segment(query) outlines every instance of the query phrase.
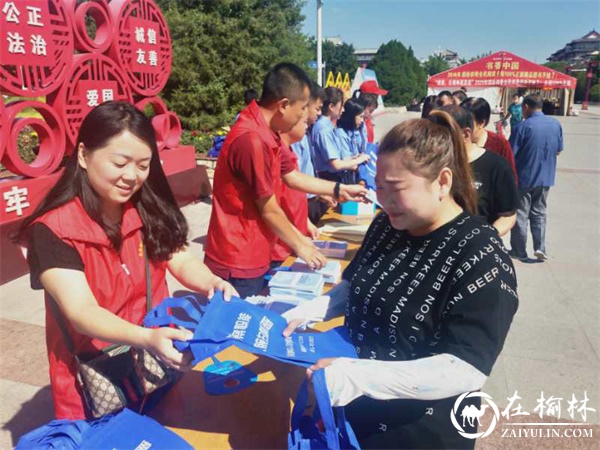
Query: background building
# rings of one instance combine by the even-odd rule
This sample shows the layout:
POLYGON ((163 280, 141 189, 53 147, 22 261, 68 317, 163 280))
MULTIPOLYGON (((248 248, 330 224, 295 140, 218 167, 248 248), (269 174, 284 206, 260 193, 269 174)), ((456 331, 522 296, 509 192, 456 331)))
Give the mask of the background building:
POLYGON ((343 44, 342 38, 339 36, 333 36, 329 37, 325 37, 324 36, 323 41, 329 42, 336 46, 339 46, 343 44))
POLYGON ((590 60, 592 53, 600 51, 600 33, 593 30, 588 33, 588 34, 565 45, 563 49, 557 51, 547 58, 550 61, 562 61, 574 65, 578 63, 584 63, 590 60))
POLYGON ((353 52, 356 58, 359 66, 366 67, 371 61, 379 49, 375 48, 367 48, 365 49, 357 49, 353 52))
POLYGON ((452 50, 438 48, 432 55, 440 57, 446 61, 450 69, 456 68, 462 64, 457 52, 451 51, 452 50))

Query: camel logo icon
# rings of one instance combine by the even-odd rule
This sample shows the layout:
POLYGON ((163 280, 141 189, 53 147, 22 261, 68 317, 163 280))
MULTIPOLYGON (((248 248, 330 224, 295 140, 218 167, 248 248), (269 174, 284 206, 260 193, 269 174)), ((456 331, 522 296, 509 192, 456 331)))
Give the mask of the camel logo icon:
POLYGON ((500 413, 497 406, 489 395, 481 392, 467 392, 458 397, 450 414, 451 421, 461 436, 470 439, 475 439, 488 436, 494 429, 500 417, 500 413), (488 429, 482 432, 474 433, 467 433, 464 429, 467 423, 471 426, 475 426, 475 422, 481 427, 481 418, 490 406, 494 415, 491 423, 488 429), (479 409, 473 405, 468 405, 461 408, 461 403, 467 398, 473 397, 481 397, 488 404, 482 404, 479 409), (461 419, 462 427, 457 418, 458 415, 461 419))

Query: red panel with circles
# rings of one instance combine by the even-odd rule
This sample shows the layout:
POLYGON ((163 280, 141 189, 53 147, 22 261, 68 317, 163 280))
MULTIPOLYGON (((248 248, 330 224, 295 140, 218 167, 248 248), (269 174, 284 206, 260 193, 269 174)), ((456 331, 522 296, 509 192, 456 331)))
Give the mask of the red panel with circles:
POLYGON ((171 70, 172 57, 171 42, 169 31, 160 9, 150 0, 112 0, 109 5, 113 21, 116 25, 116 32, 109 53, 119 64, 124 70, 131 88, 138 94, 146 96, 157 95, 166 84, 171 70))
POLYGON ((174 148, 178 147, 181 141, 181 136, 182 130, 180 121, 176 113, 169 111, 163 100, 158 97, 145 97, 134 105, 143 112, 147 106, 151 106, 154 112, 152 119, 152 124, 156 134, 157 144, 158 150, 163 150, 167 148, 174 148))
MULTIPOLYGON (((74 55, 72 68, 67 81, 60 89, 49 98, 49 103, 53 105, 66 124, 67 138, 71 145, 75 144, 80 125, 85 117, 94 106, 109 100, 116 100, 132 102, 131 90, 125 80, 125 76, 123 72, 112 59, 100 54, 74 55)), ((71 154, 72 148, 69 148, 67 153, 71 154)))
POLYGON ((110 46, 113 40, 114 26, 108 5, 108 0, 90 0, 77 4, 78 0, 62 0, 67 6, 73 18, 74 40, 75 47, 79 52, 104 53, 110 46), (86 17, 90 16, 94 20, 96 27, 95 37, 91 39, 86 30, 86 17))
POLYGON ((6 137, 8 133, 8 123, 6 120, 6 115, 4 103, 1 94, 0 97, 0 162, 4 154, 5 149, 6 137))
POLYGON ((14 95, 32 97, 47 95, 60 86, 67 74, 72 59, 74 40, 70 12, 65 3, 59 0, 48 0, 44 1, 34 0, 0 0, 0 11, 2 11, 0 33, 0 90, 14 95))
POLYGON ((2 164, 13 173, 30 177, 36 177, 53 173, 62 161, 65 150, 65 131, 59 116, 51 107, 44 103, 33 101, 16 101, 6 106, 6 119, 11 125, 5 152, 2 158, 2 164), (26 126, 30 126, 38 134, 39 144, 37 156, 33 162, 27 163, 20 158, 18 143, 19 134, 26 126), (34 109, 44 120, 35 117, 16 117, 19 113, 28 108, 34 109))

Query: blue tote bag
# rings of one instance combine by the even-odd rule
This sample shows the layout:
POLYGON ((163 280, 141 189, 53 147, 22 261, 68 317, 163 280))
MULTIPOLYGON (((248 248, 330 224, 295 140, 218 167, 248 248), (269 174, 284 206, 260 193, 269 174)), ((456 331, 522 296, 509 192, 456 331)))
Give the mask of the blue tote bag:
POLYGON ((308 399, 308 380, 304 381, 298 393, 291 416, 291 430, 288 436, 288 450, 297 450, 328 449, 334 450, 349 449, 361 449, 350 424, 346 420, 343 407, 332 407, 327 389, 325 377, 325 371, 321 369, 313 373, 312 378, 314 391, 318 406, 313 416, 304 415, 308 399), (320 420, 322 424, 322 430, 319 424, 320 420))
POLYGON ((131 450, 141 448, 190 450, 194 448, 180 437, 149 417, 140 415, 127 408, 116 414, 110 414, 92 421, 80 420, 55 420, 22 436, 16 447, 17 450, 63 450, 80 449, 87 450, 98 449, 131 450))
POLYGON ((377 144, 370 143, 367 144, 365 154, 370 155, 370 161, 366 163, 361 164, 358 169, 359 173, 359 178, 364 181, 367 188, 375 190, 375 181, 377 158, 378 148, 377 144))
POLYGON ((287 325, 287 321, 277 313, 246 302, 234 296, 230 301, 225 301, 221 292, 217 292, 206 307, 199 306, 193 297, 167 298, 150 312, 144 321, 144 325, 149 327, 158 326, 175 325, 189 329, 195 334, 191 341, 176 343, 176 347, 181 351, 188 349, 192 352, 195 364, 211 356, 232 345, 252 353, 265 356, 285 362, 306 367, 323 358, 338 357, 347 357, 356 358, 356 352, 345 327, 340 327, 321 333, 295 333, 284 339, 283 332, 287 325))

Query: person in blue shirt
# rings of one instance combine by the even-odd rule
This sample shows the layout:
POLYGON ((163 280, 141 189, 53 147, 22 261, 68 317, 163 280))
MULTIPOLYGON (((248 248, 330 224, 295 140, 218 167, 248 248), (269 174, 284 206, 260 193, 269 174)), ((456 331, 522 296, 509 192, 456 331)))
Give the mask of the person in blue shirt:
POLYGON ((344 110, 337 122, 337 127, 335 133, 343 148, 341 151, 352 156, 356 156, 363 152, 362 145, 362 139, 360 130, 364 122, 365 114, 365 108, 358 100, 350 99, 344 104, 344 110))
MULTIPOLYGON (((337 127, 334 132, 337 139, 341 155, 346 158, 350 157, 355 159, 364 154, 363 137, 361 131, 365 116, 365 108, 358 100, 350 99, 344 104, 344 110, 337 123, 337 127)), ((348 170, 345 181, 354 183, 358 182, 358 172, 355 170, 348 170)))
MULTIPOLYGON (((311 130, 313 126, 321 115, 323 106, 326 96, 325 91, 321 86, 312 81, 310 88, 310 96, 308 108, 307 122, 308 130, 301 140, 291 145, 291 148, 298 157, 298 161, 299 171, 307 175, 313 176, 317 176, 313 163, 314 157, 314 147, 312 143, 311 130)), ((315 226, 330 206, 335 206, 336 202, 333 197, 325 196, 318 196, 311 193, 307 194, 308 202, 308 214, 310 222, 315 226)))
POLYGON ((520 94, 513 94, 513 103, 507 108, 508 114, 506 115, 504 120, 510 119, 511 133, 514 133, 518 124, 523 121, 523 113, 520 94))
POLYGON ((557 157, 563 149, 563 134, 561 124, 555 119, 544 115, 542 111, 543 101, 542 97, 536 93, 526 96, 523 102, 523 114, 526 120, 522 122, 510 136, 510 143, 512 147, 518 176, 519 205, 517 211, 517 221, 511 232, 511 256, 525 262, 529 261, 526 250, 527 226, 529 221, 533 240, 534 255, 539 261, 547 260, 545 241, 546 213, 547 199, 550 187, 555 184, 557 157))
MULTIPOLYGON (((307 119, 306 121, 308 129, 303 138, 299 141, 291 145, 291 148, 298 157, 298 163, 300 172, 312 176, 316 176, 313 160, 314 154, 311 135, 311 129, 322 113, 322 108, 326 97, 325 90, 315 82, 311 82, 310 91, 309 104, 307 110, 307 119)), ((314 194, 308 194, 309 198, 314 194)))
POLYGON ((341 147, 335 136, 335 123, 341 115, 343 110, 343 93, 339 88, 330 87, 325 89, 326 97, 323 106, 323 114, 314 125, 311 131, 311 135, 314 151, 314 165, 319 177, 325 179, 338 182, 346 182, 346 174, 348 170, 356 170, 361 163, 368 160, 367 155, 362 155, 357 158, 353 158, 348 154, 343 154, 341 147))

